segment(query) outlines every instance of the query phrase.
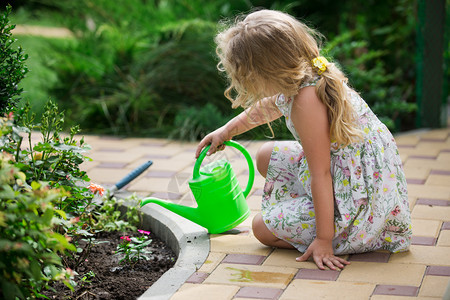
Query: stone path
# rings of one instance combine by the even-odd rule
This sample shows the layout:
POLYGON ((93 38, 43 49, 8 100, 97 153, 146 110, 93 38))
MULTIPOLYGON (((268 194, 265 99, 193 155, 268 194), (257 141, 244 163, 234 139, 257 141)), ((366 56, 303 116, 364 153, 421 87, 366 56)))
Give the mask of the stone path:
POLYGON ((12 31, 13 35, 26 35, 41 36, 55 38, 63 38, 72 37, 73 35, 71 31, 66 28, 52 27, 39 26, 25 25, 16 25, 16 28, 12 31))
MULTIPOLYGON (((210 254, 200 269, 190 277, 172 297, 173 300, 206 299, 390 299, 442 299, 450 282, 450 127, 445 129, 413 132, 396 136, 408 181, 409 197, 413 221, 413 237, 411 251, 394 255, 383 251, 346 256, 352 263, 341 271, 319 271, 313 262, 296 262, 297 251, 268 248, 259 243, 252 234, 251 225, 252 217, 259 211, 264 180, 258 174, 248 200, 252 215, 236 228, 224 234, 210 235, 210 254)), ((143 197, 151 195, 189 206, 195 206, 187 182, 192 176, 195 144, 175 142, 161 139, 144 139, 132 138, 118 139, 87 135, 84 140, 94 148, 88 155, 94 160, 83 165, 93 182, 105 185, 112 185, 141 163, 151 159, 154 164, 144 173, 124 188, 143 197)), ((229 148, 216 156, 225 155, 230 162, 242 185, 246 185, 247 169, 245 160, 235 149, 229 148)), ((241 142, 253 156, 263 141, 241 142)))

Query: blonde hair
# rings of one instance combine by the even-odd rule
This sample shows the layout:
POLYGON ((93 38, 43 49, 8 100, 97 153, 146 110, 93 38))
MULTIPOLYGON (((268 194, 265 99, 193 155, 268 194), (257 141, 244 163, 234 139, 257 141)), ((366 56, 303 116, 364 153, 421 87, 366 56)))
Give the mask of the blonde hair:
MULTIPOLYGON (((278 11, 266 10, 261 10, 249 14, 245 18, 239 17, 232 25, 227 27, 217 35, 215 40, 217 45, 216 51, 220 61, 218 65, 219 70, 226 73, 230 82, 224 94, 232 103, 232 107, 236 108, 240 106, 244 108, 251 107, 263 97, 263 92, 267 86, 276 91, 287 96, 296 95, 301 84, 312 80, 318 75, 311 62, 320 52, 318 41, 321 37, 319 33, 287 14, 278 11)), ((362 136, 356 123, 354 110, 349 100, 345 85, 347 79, 334 63, 328 63, 326 71, 322 73, 316 87, 316 92, 319 98, 327 107, 331 138, 339 144, 344 146, 356 141, 362 136)))

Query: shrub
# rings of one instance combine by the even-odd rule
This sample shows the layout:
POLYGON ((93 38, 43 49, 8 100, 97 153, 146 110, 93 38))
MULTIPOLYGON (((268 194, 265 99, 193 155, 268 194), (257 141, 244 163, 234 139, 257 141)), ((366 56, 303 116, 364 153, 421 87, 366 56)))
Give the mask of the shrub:
POLYGON ((11 30, 15 28, 15 25, 9 24, 9 16, 11 12, 11 6, 8 5, 4 13, 0 17, 0 115, 10 111, 14 108, 19 100, 19 96, 23 90, 17 86, 21 80, 22 80, 28 71, 27 67, 25 65, 25 61, 28 56, 24 54, 21 47, 14 49, 12 47, 15 41, 12 37, 11 30))
POLYGON ((367 42, 363 40, 354 40, 355 33, 347 32, 337 36, 327 44, 323 51, 327 55, 335 59, 337 63, 341 65, 344 72, 348 75, 350 84, 359 92, 375 113, 387 126, 391 131, 398 131, 401 127, 400 120, 407 118, 416 108, 415 103, 408 103, 401 97, 404 93, 401 86, 397 86, 394 81, 398 74, 391 74, 387 71, 381 58, 385 53, 379 50, 370 50, 367 42))
MULTIPOLYGON (((3 299, 13 299, 17 297, 24 299, 30 297, 40 297, 42 290, 48 287, 49 282, 56 280, 62 280, 70 289, 72 285, 70 280, 73 275, 70 269, 65 269, 58 254, 64 255, 67 250, 76 251, 75 247, 71 245, 66 237, 54 231, 54 226, 59 223, 58 219, 65 218, 65 212, 54 208, 54 203, 68 194, 62 189, 50 189, 47 184, 34 181, 26 185, 26 175, 11 163, 14 159, 11 155, 3 152, 0 156, 0 280, 3 299)), ((2 118, 0 126, 5 129, 5 118, 2 118)))

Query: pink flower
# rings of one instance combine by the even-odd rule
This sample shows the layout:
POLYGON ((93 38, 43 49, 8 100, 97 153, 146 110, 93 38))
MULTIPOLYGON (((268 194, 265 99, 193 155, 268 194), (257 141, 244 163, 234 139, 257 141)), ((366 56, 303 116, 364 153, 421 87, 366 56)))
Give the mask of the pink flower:
POLYGON ((372 225, 373 223, 373 215, 370 215, 368 219, 368 220, 372 225))
POLYGON ((394 216, 397 216, 399 214, 400 210, 398 206, 394 207, 396 208, 390 213, 394 216))
POLYGON ((129 236, 123 236, 121 237, 120 238, 120 239, 128 241, 132 241, 131 240, 129 236))
POLYGON ((400 227, 398 226, 388 226, 387 229, 389 231, 395 232, 399 232, 400 231, 400 227))
POLYGON ((91 183, 88 188, 91 192, 95 194, 96 193, 98 192, 100 196, 104 196, 103 195, 105 191, 105 190, 102 186, 92 183, 91 183))
POLYGON ((374 172, 373 175, 375 179, 378 179, 380 175, 379 172, 374 172))
POLYGON ((350 172, 349 168, 347 167, 346 166, 343 170, 344 175, 348 177, 349 177, 351 173, 350 172))
POLYGON ((149 231, 139 230, 137 231, 145 235, 150 235, 151 232, 149 231))
POLYGON ((266 182, 265 186, 264 187, 264 193, 268 195, 270 195, 272 192, 274 188, 274 182, 268 182, 270 181, 266 182))
POLYGON ((282 212, 280 214, 279 212, 278 219, 281 219, 279 220, 283 219, 284 216, 282 212))
POLYGON ((350 214, 347 213, 344 215, 347 221, 348 220, 350 219, 350 214))
POLYGON ((73 218, 72 218, 68 221, 72 224, 75 224, 79 222, 80 218, 81 217, 75 217, 73 218))
POLYGON ((356 176, 356 177, 358 180, 361 176, 361 171, 362 173, 361 166, 357 166, 356 169, 356 171, 354 172, 356 176))

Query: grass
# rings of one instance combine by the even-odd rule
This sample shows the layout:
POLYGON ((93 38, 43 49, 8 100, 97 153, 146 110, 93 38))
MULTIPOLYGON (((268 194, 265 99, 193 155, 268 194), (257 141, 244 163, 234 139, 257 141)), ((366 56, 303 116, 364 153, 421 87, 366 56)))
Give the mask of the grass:
POLYGON ((32 26, 59 27, 61 27, 61 17, 59 13, 52 12, 47 10, 36 10, 28 11, 21 7, 17 9, 13 10, 12 14, 9 19, 10 19, 10 23, 15 24, 24 24, 32 26))
POLYGON ((53 53, 53 45, 74 42, 70 39, 50 38, 40 36, 20 35, 14 35, 17 41, 15 43, 16 47, 21 46, 28 57, 26 64, 29 69, 29 71, 25 78, 21 81, 20 85, 23 89, 21 105, 26 102, 30 102, 33 111, 39 116, 42 114, 45 103, 49 100, 48 91, 57 81, 57 75, 51 68, 53 53))

